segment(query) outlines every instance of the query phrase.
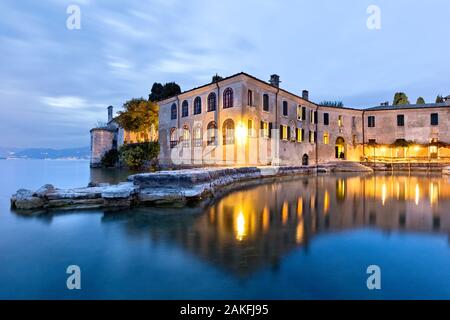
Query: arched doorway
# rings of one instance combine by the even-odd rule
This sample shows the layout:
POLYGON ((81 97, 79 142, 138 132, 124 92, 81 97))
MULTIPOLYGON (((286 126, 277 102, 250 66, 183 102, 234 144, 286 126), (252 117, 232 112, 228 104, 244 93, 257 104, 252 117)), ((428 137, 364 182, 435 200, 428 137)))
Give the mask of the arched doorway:
POLYGON ((302 165, 306 166, 309 165, 309 158, 307 154, 304 154, 302 158, 302 165))
POLYGON ((336 159, 340 159, 344 160, 345 158, 345 142, 344 138, 340 137, 339 136, 336 140, 335 151, 335 155, 336 159))

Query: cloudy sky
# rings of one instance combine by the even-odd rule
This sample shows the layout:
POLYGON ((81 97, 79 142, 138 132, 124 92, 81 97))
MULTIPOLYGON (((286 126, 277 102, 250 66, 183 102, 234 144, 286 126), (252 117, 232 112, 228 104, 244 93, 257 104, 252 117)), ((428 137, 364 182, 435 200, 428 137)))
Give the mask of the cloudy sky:
POLYGON ((216 72, 224 77, 244 70, 266 81, 272 73, 280 74, 283 88, 299 94, 302 89, 310 89, 311 100, 337 99, 352 107, 369 107, 392 98, 395 91, 405 91, 413 102, 420 95, 432 102, 438 94, 450 94, 450 23, 450 2, 446 0, 415 1, 407 0, 324 0, 320 1, 282 0, 137 0, 133 1, 99 0, 1 0, 0 5, 0 146, 65 148, 89 145, 89 129, 106 118, 106 107, 111 104, 118 108, 130 97, 147 97, 153 82, 177 81, 184 90, 206 83, 216 72), (66 27, 68 5, 78 5, 81 11, 81 30, 71 30, 66 27), (367 27, 369 5, 377 5, 381 10, 381 30, 372 30, 367 27))

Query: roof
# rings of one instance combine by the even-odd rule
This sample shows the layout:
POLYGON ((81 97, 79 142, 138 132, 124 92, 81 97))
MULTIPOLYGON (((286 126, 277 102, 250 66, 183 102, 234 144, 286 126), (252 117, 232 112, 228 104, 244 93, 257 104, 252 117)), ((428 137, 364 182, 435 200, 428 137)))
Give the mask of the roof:
POLYGON ((412 109, 437 108, 439 108, 450 107, 450 105, 449 105, 445 103, 434 103, 430 104, 418 104, 400 105, 396 105, 382 106, 384 105, 368 108, 366 108, 365 111, 370 111, 391 110, 412 109))
POLYGON ((217 82, 213 82, 197 87, 181 92, 181 93, 165 99, 157 102, 159 102, 171 99, 178 96, 194 91, 200 89, 205 88, 216 83, 219 84, 230 79, 243 75, 261 83, 265 84, 265 85, 273 87, 275 89, 279 89, 279 91, 284 92, 298 98, 317 105, 317 104, 302 97, 298 95, 278 87, 276 87, 265 81, 244 72, 240 72, 222 79, 221 80, 217 82))

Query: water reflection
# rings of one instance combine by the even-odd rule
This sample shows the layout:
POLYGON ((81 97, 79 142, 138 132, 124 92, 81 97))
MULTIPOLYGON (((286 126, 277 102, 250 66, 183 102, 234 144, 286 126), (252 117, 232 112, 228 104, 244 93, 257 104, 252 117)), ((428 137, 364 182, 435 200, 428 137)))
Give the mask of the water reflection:
POLYGON ((135 236, 150 234, 154 241, 165 241, 181 246, 191 253, 209 262, 231 271, 235 275, 246 276, 265 266, 277 266, 278 262, 289 252, 297 248, 308 250, 308 245, 317 234, 369 227, 384 230, 388 236, 391 231, 412 232, 439 233, 450 234, 450 213, 447 209, 450 204, 450 188, 447 180, 439 176, 378 176, 320 176, 273 183, 234 192, 211 204, 204 204, 198 207, 179 209, 137 209, 126 214, 105 215, 104 222, 120 219, 124 220, 129 234, 135 236))

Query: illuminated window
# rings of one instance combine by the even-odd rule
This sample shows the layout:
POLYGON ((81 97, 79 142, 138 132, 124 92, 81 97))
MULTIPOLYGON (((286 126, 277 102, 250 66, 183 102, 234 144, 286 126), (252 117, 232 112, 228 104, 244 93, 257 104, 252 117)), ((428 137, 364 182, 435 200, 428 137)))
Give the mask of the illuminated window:
POLYGON ((301 121, 302 119, 302 107, 303 106, 299 105, 297 107, 297 120, 301 121))
POLYGON ((303 143, 304 130, 300 128, 297 128, 297 132, 296 137, 297 142, 301 143, 302 141, 303 143))
POLYGON ((280 125, 281 136, 279 137, 283 140, 288 140, 289 138, 289 133, 288 126, 280 125))
POLYGON ((189 147, 190 145, 190 131, 188 126, 186 124, 183 128, 183 134, 182 139, 184 148, 185 147, 189 147))
POLYGON ((262 137, 266 138, 270 138, 271 136, 271 130, 272 124, 264 121, 261 121, 261 133, 262 137))
POLYGON ((254 120, 250 119, 248 121, 248 135, 249 137, 253 137, 254 135, 254 130, 253 121, 254 120))
POLYGON ((341 127, 343 126, 343 117, 344 116, 340 115, 338 117, 338 126, 341 127))
POLYGON ((316 124, 317 122, 317 111, 313 110, 310 110, 310 123, 312 124, 316 124))
POLYGON ((194 134, 194 144, 197 148, 198 147, 202 146, 202 127, 200 125, 196 125, 194 129, 193 136, 194 134))
POLYGON ((215 145, 216 143, 216 136, 217 126, 215 122, 213 121, 209 123, 207 127, 207 144, 210 145, 215 145))
POLYGON ((175 128, 171 128, 170 133, 170 147, 173 148, 178 144, 177 129, 175 128))
POLYGON ((223 144, 225 145, 229 145, 234 144, 235 140, 234 128, 235 130, 234 122, 232 119, 228 119, 224 122, 222 131, 223 135, 223 144))
POLYGON ((327 145, 329 144, 329 136, 328 132, 325 132, 323 136, 323 142, 326 146, 327 145))

